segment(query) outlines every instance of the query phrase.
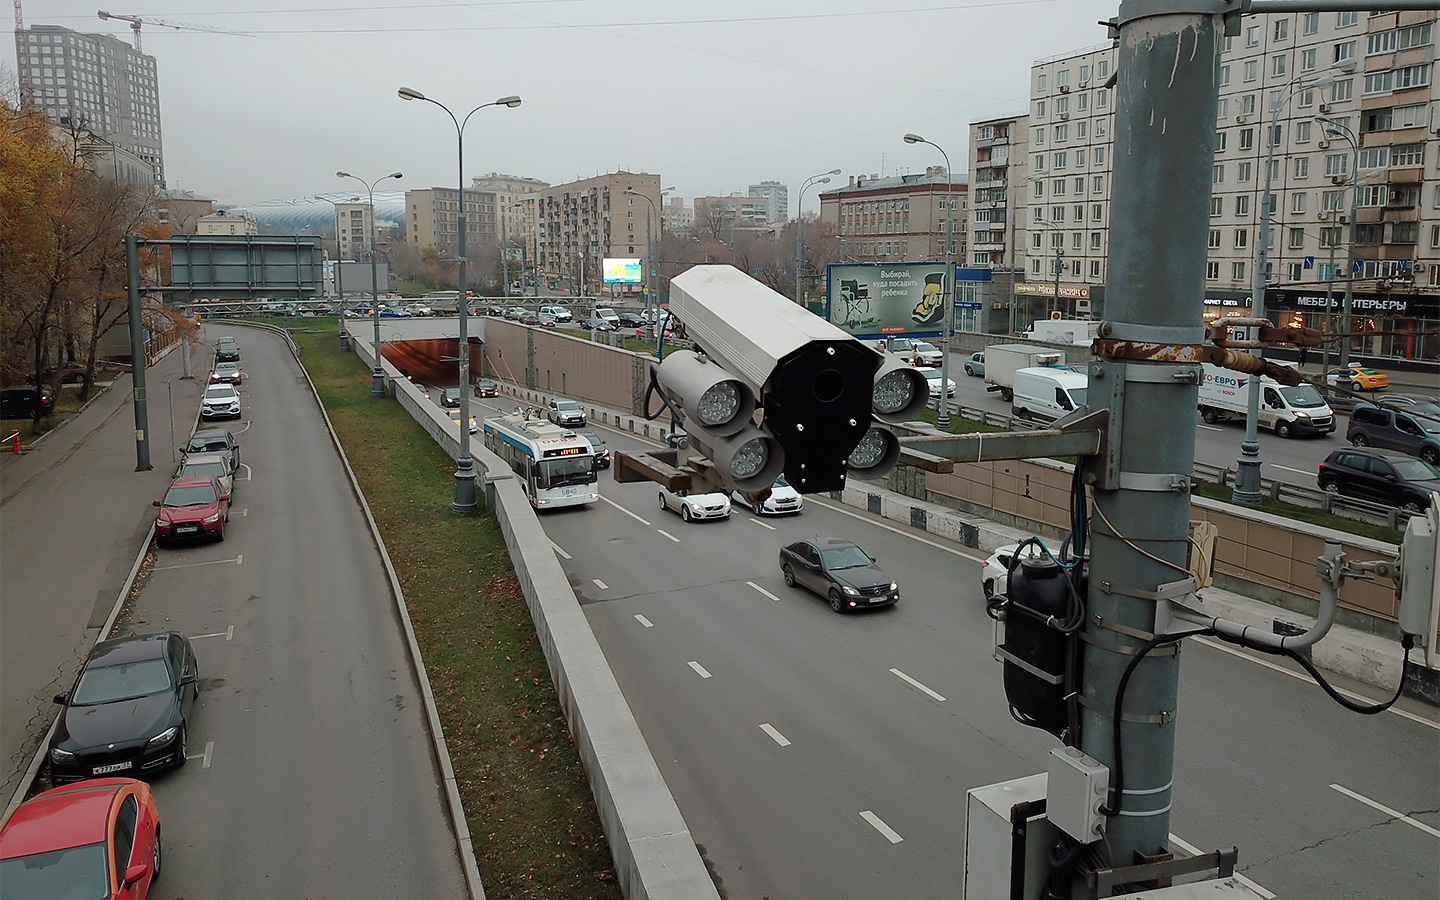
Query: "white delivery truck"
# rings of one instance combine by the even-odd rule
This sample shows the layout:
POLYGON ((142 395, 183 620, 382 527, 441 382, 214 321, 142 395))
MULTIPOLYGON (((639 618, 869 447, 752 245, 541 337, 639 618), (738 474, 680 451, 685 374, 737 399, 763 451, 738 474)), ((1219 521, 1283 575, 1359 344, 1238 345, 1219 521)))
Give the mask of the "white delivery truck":
POLYGON ((1087 404, 1088 376, 1068 369, 1040 367, 1018 369, 1014 374, 1012 414, 1019 418, 1045 421, 1049 422, 1071 413, 1087 404))
POLYGON ((1014 373, 1020 368, 1060 365, 1065 361, 1062 352, 1025 344, 998 344, 986 347, 984 353, 984 377, 988 391, 998 391, 1006 402, 1012 401, 1014 386, 1014 373))
POLYGON ((1230 418, 1245 419, 1250 392, 1258 380, 1262 392, 1259 400, 1257 425, 1271 429, 1278 436, 1288 438, 1294 436, 1334 433, 1336 422, 1333 413, 1316 389, 1308 383, 1292 387, 1280 384, 1272 378, 1245 374, 1203 363, 1204 377, 1199 390, 1198 409, 1205 422, 1211 424, 1230 418))
POLYGON ((1041 319, 1035 321, 1022 336, 1029 339, 1064 344, 1070 344, 1090 346, 1098 334, 1099 320, 1049 319, 1041 319))

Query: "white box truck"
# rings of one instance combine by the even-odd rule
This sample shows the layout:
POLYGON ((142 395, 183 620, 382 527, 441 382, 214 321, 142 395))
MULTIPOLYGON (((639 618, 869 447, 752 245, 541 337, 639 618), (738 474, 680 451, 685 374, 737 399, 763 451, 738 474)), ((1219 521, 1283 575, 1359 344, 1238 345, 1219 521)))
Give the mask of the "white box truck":
POLYGON ((984 378, 989 392, 998 391, 1005 402, 1012 401, 1014 388, 1014 373, 1021 368, 1059 365, 1064 362, 1064 353, 1026 344, 999 344, 986 347, 984 353, 984 378))
POLYGON ((1198 407, 1201 416, 1206 423, 1213 424, 1229 418, 1245 419, 1250 392, 1258 380, 1262 392, 1259 400, 1257 425, 1271 429, 1278 436, 1288 438, 1293 436, 1327 434, 1334 432, 1336 425, 1334 414, 1314 386, 1305 383, 1293 387, 1282 385, 1270 377, 1244 374, 1204 363, 1204 378, 1199 390, 1198 407))
POLYGON ((1097 336, 1099 321, 1093 320, 1058 319, 1041 319, 1035 321, 1022 336, 1030 339, 1057 343, 1090 346, 1097 336))
POLYGON ((1017 418, 1051 422, 1087 405, 1088 376, 1068 369, 1043 367, 1018 369, 1014 374, 1012 413, 1017 418))

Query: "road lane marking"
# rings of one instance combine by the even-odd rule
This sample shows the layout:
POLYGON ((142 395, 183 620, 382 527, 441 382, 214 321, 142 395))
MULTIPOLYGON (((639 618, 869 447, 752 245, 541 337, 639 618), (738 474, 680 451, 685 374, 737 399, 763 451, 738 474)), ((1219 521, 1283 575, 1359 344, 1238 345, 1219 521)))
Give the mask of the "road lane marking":
POLYGON ((236 435, 243 434, 251 427, 252 422, 249 420, 247 420, 243 428, 236 432, 234 432, 236 435))
POLYGON ((747 581, 746 584, 763 595, 776 602, 780 602, 780 598, 772 593, 763 588, 751 581, 747 581))
POLYGON ((673 542, 679 543, 680 540, 666 531, 662 529, 657 529, 657 532, 661 535, 669 539, 673 542))
POLYGON ((204 752, 199 755, 193 755, 187 754, 186 759, 203 759, 202 769, 211 767, 211 759, 214 742, 211 741, 206 744, 204 752))
MULTIPOLYGON (((1267 890, 1242 874, 1234 873, 1234 877, 1243 884, 1254 891, 1266 900, 1275 900, 1277 895, 1267 890)), ((1195 846, 1181 839, 1173 834, 1169 834, 1170 841, 1193 856, 1199 856, 1203 853, 1195 846)))
POLYGON ((1223 429, 1217 426, 1208 425, 1204 424, 1197 424, 1197 427, 1203 429, 1217 431, 1221 431, 1225 429, 1223 429))
POLYGON ((1440 830, 1418 821, 1400 812, 1348 789, 1338 784, 1330 784, 1329 787, 1360 802, 1429 834, 1436 837, 1440 837, 1440 830))
POLYGON ((648 628, 654 627, 653 623, 649 621, 646 617, 640 614, 635 614, 634 617, 643 627, 648 628))
POLYGON ((890 668, 890 672, 924 693, 936 700, 940 702, 944 702, 946 698, 896 668, 890 668))
POLYGON ((638 515, 623 507, 601 494, 599 498, 621 512, 633 518, 637 521, 647 526, 651 526, 651 523, 638 515))
POLYGON ((603 590, 608 590, 608 585, 599 579, 592 579, 593 583, 598 587, 603 590))
POLYGON ((562 558, 566 560, 572 559, 572 556, 563 550, 558 544, 551 540, 550 542, 555 552, 562 558))
POLYGON ((243 508, 240 514, 242 518, 243 517, 248 517, 248 508, 243 508))
POLYGON ((751 517, 749 521, 762 527, 772 531, 776 531, 776 528, 756 518, 751 517))
POLYGON ((191 635, 190 640, 205 638, 223 637, 228 641, 233 639, 234 626, 230 625, 225 632, 220 632, 197 635, 191 635))
POLYGON ((883 836, 887 838, 892 844, 901 842, 904 839, 870 810, 860 811, 859 815, 873 827, 883 836))
MULTIPOLYGON (((1207 638, 1197 637, 1192 639, 1205 645, 1261 666, 1302 681, 1313 684, 1314 682, 1307 674, 1293 671, 1284 667, 1207 638)), ((1440 722, 1424 718, 1413 713, 1392 706, 1387 712, 1394 714, 1436 730, 1440 730, 1440 722)), ((1360 694, 1332 685, 1337 692, 1353 700, 1368 704, 1374 704, 1378 702, 1375 698, 1360 694)))
POLYGON ((917 536, 913 529, 907 530, 889 525, 882 521, 877 521, 866 516, 835 505, 829 502, 823 502, 812 496, 809 501, 832 511, 883 529, 926 545, 978 563, 986 562, 986 557, 976 556, 949 546, 917 536))
POLYGON ((245 470, 245 481, 252 481, 252 471, 248 464, 241 463, 239 467, 245 470))
POLYGON ((696 661, 691 661, 686 664, 704 679, 709 679, 712 675, 696 661))
POLYGON ((155 570, 162 570, 179 569, 221 564, 239 564, 244 555, 236 558, 194 563, 171 565, 173 566, 156 566, 155 570))
POLYGON ((758 727, 775 741, 779 746, 784 747, 788 746, 792 743, 787 739, 776 729, 768 723, 763 723, 758 727))

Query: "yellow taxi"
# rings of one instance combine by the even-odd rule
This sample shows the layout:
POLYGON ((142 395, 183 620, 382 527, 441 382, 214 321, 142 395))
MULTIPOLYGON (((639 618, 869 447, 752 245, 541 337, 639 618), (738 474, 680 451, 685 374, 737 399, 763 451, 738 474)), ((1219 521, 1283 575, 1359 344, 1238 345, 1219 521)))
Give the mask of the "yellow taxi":
POLYGON ((1373 391, 1389 386, 1388 376, 1380 372, 1355 364, 1346 367, 1330 370, 1326 375, 1326 381, 1328 385, 1357 392, 1365 390, 1373 391))

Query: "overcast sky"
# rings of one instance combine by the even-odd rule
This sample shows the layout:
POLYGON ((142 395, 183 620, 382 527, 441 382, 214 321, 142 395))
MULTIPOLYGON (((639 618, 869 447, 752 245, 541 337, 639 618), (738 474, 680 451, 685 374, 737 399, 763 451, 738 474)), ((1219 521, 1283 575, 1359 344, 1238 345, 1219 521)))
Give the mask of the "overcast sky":
MULTIPOLYGON (((457 174, 456 130, 441 108, 397 97, 397 87, 411 86, 463 116, 473 107, 513 93, 523 97, 522 107, 484 109, 472 117, 465 133, 465 177, 496 171, 559 183, 618 169, 656 173, 681 196, 724 195, 765 179, 789 184, 792 216, 799 183, 818 172, 901 174, 943 162, 935 148, 902 143, 901 135, 914 131, 945 148, 956 171, 966 170, 969 122, 1025 111, 1029 68, 1035 60, 1103 43, 1107 34, 1096 22, 1116 15, 1119 0, 725 0, 497 0, 493 2, 415 2, 301 0, 286 10, 278 0, 204 0, 111 8, 111 12, 253 33, 250 37, 143 26, 143 50, 157 59, 167 182, 231 205, 345 190, 334 174, 339 168, 373 179, 399 169, 406 177, 386 187, 454 186, 457 174)), ((132 38, 128 23, 98 20, 95 0, 25 0, 25 22, 132 38)), ((0 65, 13 76, 16 47, 5 39, 0 65)), ((806 209, 815 209, 814 188, 806 193, 806 209)))

